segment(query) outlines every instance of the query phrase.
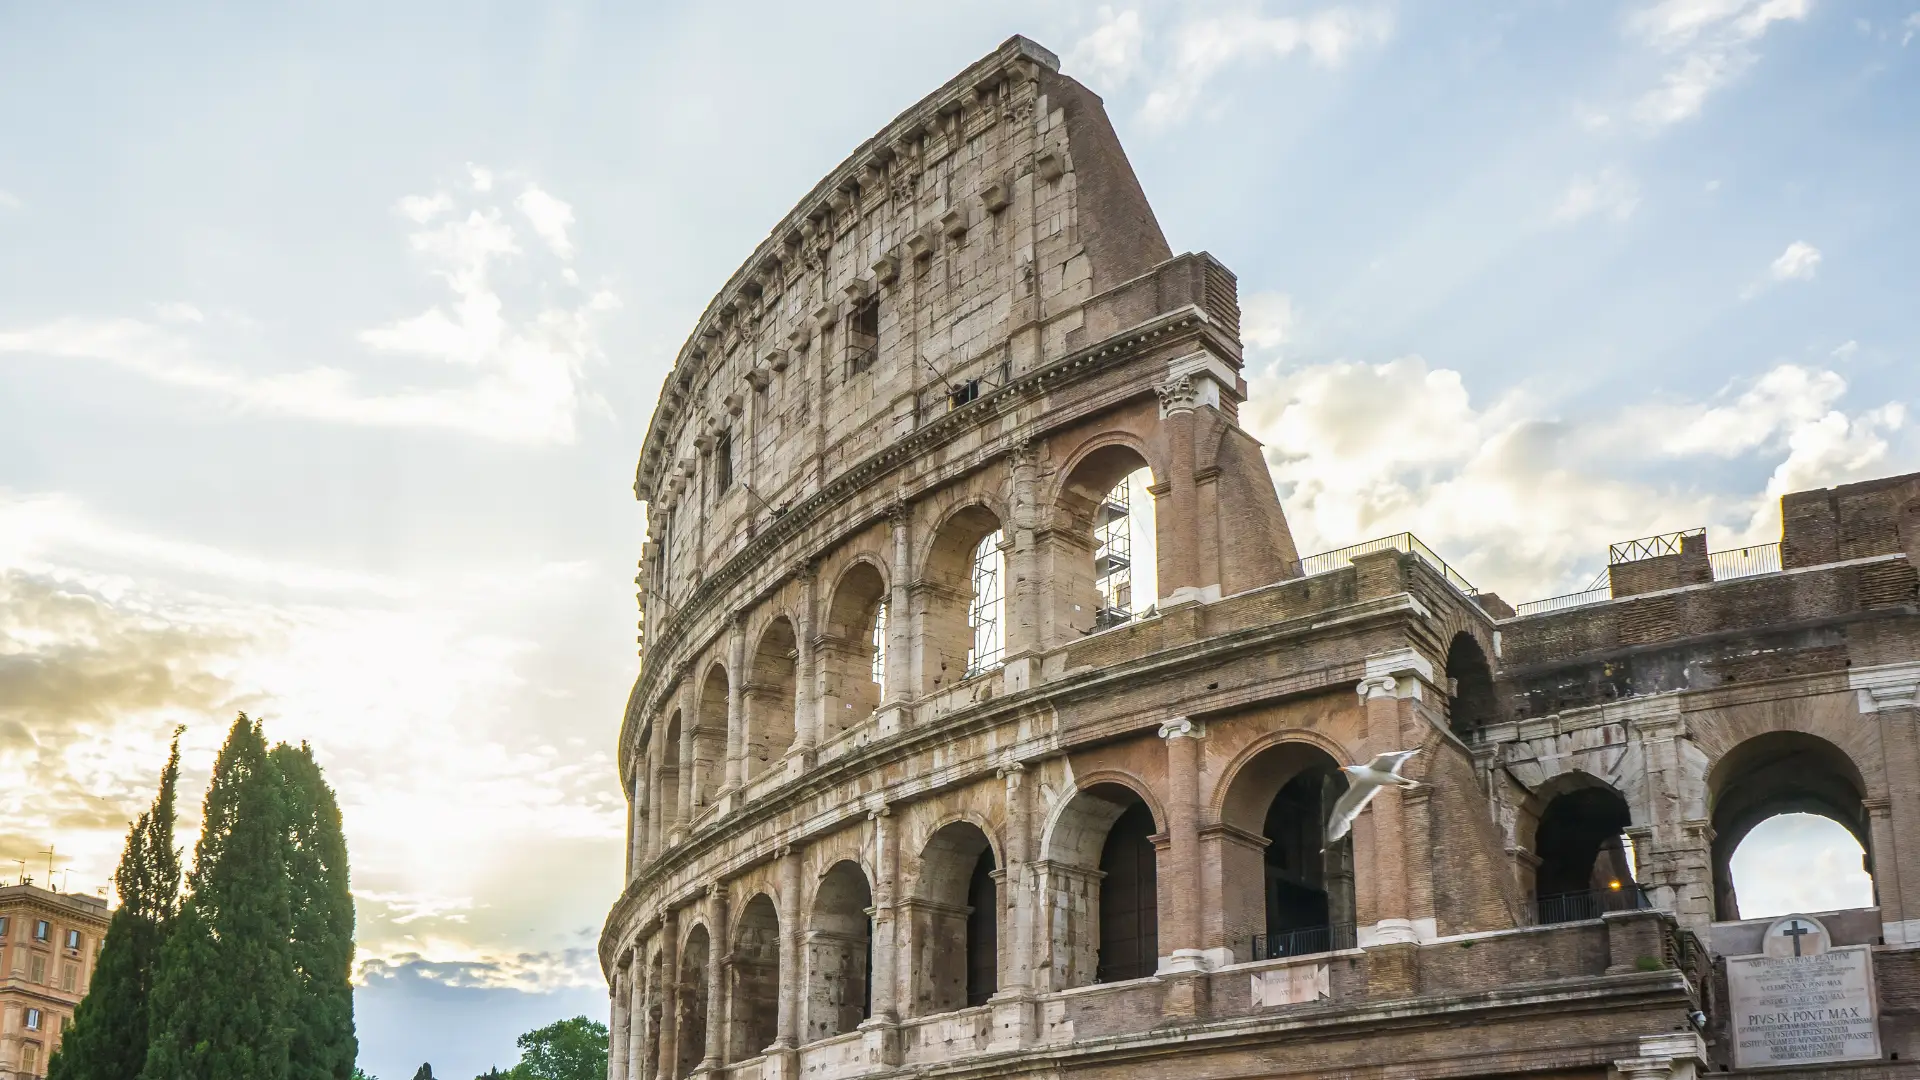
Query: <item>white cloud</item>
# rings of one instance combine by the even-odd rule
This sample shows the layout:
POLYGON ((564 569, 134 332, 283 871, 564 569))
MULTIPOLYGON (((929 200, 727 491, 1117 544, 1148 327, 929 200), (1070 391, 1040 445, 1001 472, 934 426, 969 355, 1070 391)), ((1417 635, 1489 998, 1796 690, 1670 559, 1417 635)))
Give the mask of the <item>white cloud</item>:
POLYGON ((1775 281, 1810 280, 1815 277, 1823 255, 1818 249, 1803 241, 1794 241, 1770 265, 1770 275, 1775 281))
POLYGON ((1640 202, 1639 185, 1633 177, 1617 167, 1607 167, 1594 175, 1575 178, 1563 194, 1553 213, 1554 220, 1565 223, 1576 222, 1597 213, 1604 214, 1618 221, 1625 221, 1633 214, 1640 202))
POLYGON ((1834 358, 1841 361, 1849 360, 1858 353, 1859 346, 1857 341, 1850 339, 1833 349, 1830 354, 1834 358))
POLYGON ((1181 121, 1201 99, 1208 80, 1233 63, 1266 57, 1286 57, 1303 52, 1315 63, 1328 68, 1340 66, 1356 49, 1385 41, 1391 35, 1393 20, 1385 11, 1362 11, 1341 7, 1301 16, 1265 16, 1253 11, 1198 17, 1186 22, 1172 31, 1173 53, 1142 106, 1142 115, 1148 123, 1163 125, 1181 121))
POLYGON ((554 254, 561 259, 571 259, 574 252, 567 233, 574 221, 574 214, 571 206, 534 185, 529 185, 515 201, 515 205, 526 218, 538 236, 545 241, 554 254))
POLYGON ((1901 25, 1904 31, 1901 40, 1901 47, 1906 47, 1920 31, 1920 11, 1915 11, 1907 16, 1901 25))
POLYGON ((24 201, 4 189, 0 189, 0 210, 18 211, 24 207, 24 201))
POLYGON ((1258 292, 1246 296, 1242 302, 1241 334, 1244 344, 1250 348, 1266 351, 1276 350, 1291 340, 1294 318, 1291 298, 1287 294, 1275 292, 1258 292))
POLYGON ((1137 73, 1141 62, 1144 32, 1139 12, 1132 10, 1115 11, 1104 5, 1098 9, 1099 25, 1068 52, 1065 68, 1078 79, 1102 91, 1123 85, 1137 73))
POLYGON ((468 169, 471 187, 474 192, 484 194, 491 192, 494 180, 494 173, 489 169, 469 164, 468 169))
POLYGON ((1628 31, 1673 60, 1659 86, 1644 93, 1634 105, 1634 116, 1649 126, 1664 126, 1698 115, 1711 94, 1737 77, 1758 59, 1753 46, 1775 23, 1804 20, 1811 0, 1664 0, 1633 14, 1627 21, 1628 31))
POLYGON ((1839 409, 1846 382, 1833 372, 1782 365, 1701 401, 1633 401, 1599 414, 1570 418, 1523 386, 1482 405, 1473 402, 1459 373, 1410 356, 1378 364, 1339 362, 1251 371, 1252 397, 1242 410, 1243 423, 1262 441, 1302 552, 1323 550, 1407 529, 1420 535, 1478 584, 1518 601, 1570 591, 1585 583, 1611 541, 1703 524, 1712 526, 1717 547, 1777 540, 1779 494, 1896 470, 1890 436, 1904 425, 1904 408, 1896 402, 1850 414, 1839 409), (1694 476, 1720 473, 1675 469, 1671 463, 1705 458, 1747 461, 1773 470, 1764 490, 1700 487, 1694 476))
MULTIPOLYGON (((357 339, 372 352, 429 361, 432 385, 412 385, 402 368, 359 362, 359 371, 331 365, 274 373, 207 359, 223 345, 215 329, 194 324, 184 305, 165 307, 160 320, 67 318, 24 328, 0 328, 0 352, 108 362, 155 380, 216 395, 242 410, 347 424, 451 430, 504 441, 537 443, 573 441, 578 412, 592 399, 583 386, 587 365, 599 357, 598 320, 618 303, 611 292, 580 290, 577 277, 561 277, 571 295, 565 304, 543 299, 523 314, 493 282, 497 266, 527 257, 500 207, 486 204, 457 215, 452 196, 442 193, 401 200, 398 211, 416 226, 408 245, 451 294, 448 302, 361 332, 357 339), (440 375, 448 368, 464 373, 464 380, 447 386, 440 375)), ((528 219, 548 245, 564 244, 571 208, 543 193, 528 219)))

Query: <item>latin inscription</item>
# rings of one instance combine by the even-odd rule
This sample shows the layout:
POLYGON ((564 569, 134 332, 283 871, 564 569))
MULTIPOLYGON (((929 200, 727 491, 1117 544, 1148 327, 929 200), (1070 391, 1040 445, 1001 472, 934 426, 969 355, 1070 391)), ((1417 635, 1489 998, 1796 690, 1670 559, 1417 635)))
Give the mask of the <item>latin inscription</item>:
POLYGON ((1727 967, 1736 1066, 1746 1068, 1880 1057, 1868 946, 1850 946, 1812 955, 1729 957, 1727 967))

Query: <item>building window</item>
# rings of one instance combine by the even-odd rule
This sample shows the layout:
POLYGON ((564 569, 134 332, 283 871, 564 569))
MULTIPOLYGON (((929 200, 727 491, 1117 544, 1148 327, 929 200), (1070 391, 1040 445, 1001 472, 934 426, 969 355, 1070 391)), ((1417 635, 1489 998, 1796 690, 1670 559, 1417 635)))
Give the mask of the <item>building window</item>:
POLYGON ((77 988, 78 976, 78 966, 70 963, 62 966, 61 983, 61 989, 66 992, 75 992, 77 988))
POLYGON ((25 1030, 38 1031, 42 1029, 42 1011, 35 1008, 28 1008, 26 1011, 25 1030))
POLYGON ((35 925, 34 936, 34 940, 40 942, 47 942, 50 940, 51 932, 50 922, 43 920, 38 920, 35 925))
POLYGON ((876 297, 858 305, 852 311, 847 330, 847 371, 849 376, 870 370, 876 360, 879 332, 879 305, 876 297))
POLYGON ((66 932, 65 941, 65 948, 72 950, 78 950, 81 946, 81 936, 80 931, 71 929, 66 932))
POLYGON ((980 396, 981 379, 975 378, 963 382, 952 384, 949 389, 950 409, 956 409, 975 400, 980 396))
POLYGON ((872 638, 873 654, 871 674, 873 683, 885 690, 885 657, 887 640, 888 608, 887 601, 883 599, 877 606, 872 638))
POLYGON ((716 491, 724 492, 730 488, 733 480, 733 445, 730 433, 722 433, 717 439, 714 452, 715 460, 715 469, 716 491))
POLYGON ((973 552, 972 571, 973 596, 969 611, 969 622, 972 634, 967 666, 968 677, 998 666, 1005 651, 1002 631, 1004 608, 1002 587, 1004 559, 1001 549, 1002 531, 997 529, 981 540, 973 552))
POLYGON ((44 956, 34 955, 29 958, 29 968, 28 975, 31 982, 42 985, 46 984, 46 960, 44 956))
POLYGON ((22 1049, 21 1064, 22 1071, 31 1076, 36 1076, 38 1072, 39 1046, 32 1044, 28 1044, 22 1049))
POLYGON ((10 917, 0 916, 0 939, 6 936, 10 923, 10 917))

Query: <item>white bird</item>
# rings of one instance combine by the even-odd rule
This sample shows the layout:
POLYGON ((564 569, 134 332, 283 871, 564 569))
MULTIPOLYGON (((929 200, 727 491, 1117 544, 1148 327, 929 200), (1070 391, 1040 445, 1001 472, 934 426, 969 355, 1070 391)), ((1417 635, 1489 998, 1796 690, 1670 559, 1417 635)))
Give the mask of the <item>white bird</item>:
POLYGON ((1349 779, 1349 788, 1336 800, 1326 831, 1327 843, 1331 845, 1347 835, 1353 822, 1382 787, 1416 788, 1420 784, 1398 773, 1407 760, 1420 751, 1416 749, 1381 753, 1364 765, 1341 766, 1349 779))

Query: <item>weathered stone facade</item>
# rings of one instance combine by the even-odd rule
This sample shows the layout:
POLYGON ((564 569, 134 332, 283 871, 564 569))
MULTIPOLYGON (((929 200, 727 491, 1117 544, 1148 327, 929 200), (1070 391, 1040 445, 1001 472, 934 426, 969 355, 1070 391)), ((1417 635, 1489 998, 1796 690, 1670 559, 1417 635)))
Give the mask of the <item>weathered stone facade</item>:
MULTIPOLYGON (((1760 817, 1809 806, 1850 824, 1872 852, 1880 907, 1825 920, 1836 945, 1874 944, 1884 1048, 1910 1063, 1920 1047, 1920 734, 1920 623, 1915 597, 1920 480, 1789 496, 1784 570, 1719 581, 1701 539, 1619 557, 1612 590, 1522 615, 1470 587, 1410 536, 1299 559, 1257 443, 1236 422, 1244 393, 1234 276, 1210 256, 1171 253, 1098 101, 1037 45, 1016 37, 898 118, 815 187, 714 298, 670 373, 637 470, 650 530, 640 567, 643 661, 620 734, 620 770, 632 807, 628 881, 600 941, 611 990, 614 1080, 964 1075, 1688 1077, 1726 1063, 1713 948, 1760 934, 1734 919, 1725 855, 1760 817), (1116 482, 1144 467, 1151 472, 1158 603, 1113 618, 1095 535, 1116 482), (1412 746, 1418 789, 1382 792, 1344 841, 1320 851, 1320 828, 1345 763, 1412 746)), ((1898 1076, 1893 1061, 1826 1068, 1822 1076, 1898 1076)))

